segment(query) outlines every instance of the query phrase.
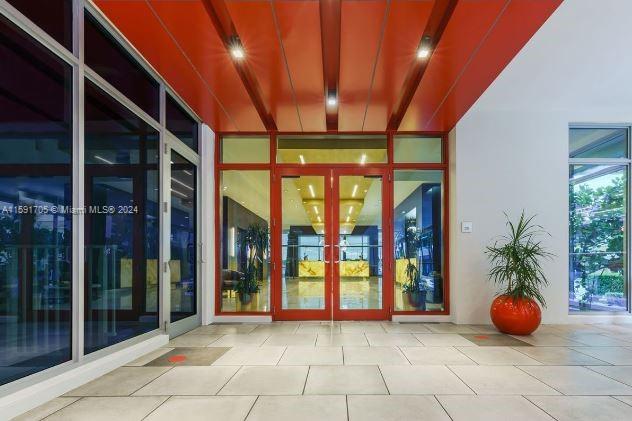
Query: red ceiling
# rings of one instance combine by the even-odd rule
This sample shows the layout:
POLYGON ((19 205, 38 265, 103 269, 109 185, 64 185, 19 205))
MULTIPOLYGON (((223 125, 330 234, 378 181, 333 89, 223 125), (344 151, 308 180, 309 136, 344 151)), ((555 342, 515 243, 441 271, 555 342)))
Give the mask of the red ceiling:
MULTIPOLYGON (((249 94, 253 89, 242 81, 205 7, 206 0, 117 0, 96 0, 97 5, 193 109, 216 131, 264 131, 264 126, 249 94)), ((423 77, 403 118, 399 129, 413 131, 449 131, 559 5, 562 0, 460 0, 457 5, 443 34, 431 57, 423 77)), ((319 1, 313 0, 224 0, 236 31, 246 51, 246 60, 255 77, 266 107, 280 131, 326 131, 326 123, 319 1)), ((406 75, 417 59, 415 54, 435 0, 341 0, 341 17, 338 131, 384 131, 404 85, 406 75)))

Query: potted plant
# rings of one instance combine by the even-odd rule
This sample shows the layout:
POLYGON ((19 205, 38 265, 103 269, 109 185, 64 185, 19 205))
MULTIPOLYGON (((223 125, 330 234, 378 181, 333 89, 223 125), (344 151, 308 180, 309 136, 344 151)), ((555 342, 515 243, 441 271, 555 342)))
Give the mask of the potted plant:
POLYGON ((262 284, 264 275, 264 263, 267 257, 269 246, 269 231, 267 225, 251 224, 244 230, 240 231, 239 238, 239 243, 241 250, 245 252, 245 268, 243 274, 239 279, 235 287, 237 293, 241 304, 246 305, 250 304, 254 295, 258 293, 262 284))
POLYGON ((421 247, 422 238, 415 226, 408 226, 399 237, 399 248, 401 253, 407 260, 405 271, 406 277, 406 281, 402 287, 402 292, 411 307, 421 310, 426 310, 426 299, 428 290, 426 283, 420 275, 419 268, 419 254, 421 247))
POLYGON ((523 211, 518 222, 514 224, 507 218, 508 234, 501 237, 485 249, 492 265, 488 276, 496 285, 500 285, 502 289, 493 302, 490 311, 491 319, 500 332, 517 335, 528 335, 537 329, 541 321, 541 310, 538 303, 546 307, 545 300, 541 292, 542 288, 549 285, 541 266, 541 260, 553 258, 552 254, 545 250, 538 238, 543 234, 547 234, 541 226, 532 223, 534 216, 526 217, 523 211))

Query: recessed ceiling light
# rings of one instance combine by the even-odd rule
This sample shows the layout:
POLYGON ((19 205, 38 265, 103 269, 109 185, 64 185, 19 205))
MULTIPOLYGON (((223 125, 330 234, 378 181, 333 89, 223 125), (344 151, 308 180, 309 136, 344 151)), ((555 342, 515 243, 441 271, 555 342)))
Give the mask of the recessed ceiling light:
POLYGON ((313 209, 317 216, 319 213, 318 208, 315 204, 313 207, 313 209))
POLYGON ((299 155, 299 159, 302 165, 306 165, 304 164, 306 163, 303 155, 301 155, 303 154, 299 155))
POLYGON ((358 185, 356 185, 358 184, 354 185, 353 190, 351 196, 353 198, 354 198, 356 194, 358 189, 358 185))
POLYGON ((314 197, 315 199, 315 192, 313 186, 310 184, 308 187, 310 191, 310 193, 313 199, 314 197))
POLYGON ((234 59, 240 60, 245 57, 245 52, 243 47, 238 37, 235 37, 231 40, 230 45, 230 52, 234 59))
POLYGON ((421 58, 427 58, 430 54, 430 49, 426 47, 421 47, 417 52, 417 58, 423 59, 421 58))
POLYGON ((349 215, 352 214, 353 210, 353 206, 350 206, 348 212, 349 215))
POLYGON ((361 165, 364 165, 366 162, 367 158, 366 154, 362 154, 360 162, 361 165))
POLYGON ((327 105, 332 107, 337 105, 337 96, 336 98, 335 94, 329 94, 327 100, 327 105))

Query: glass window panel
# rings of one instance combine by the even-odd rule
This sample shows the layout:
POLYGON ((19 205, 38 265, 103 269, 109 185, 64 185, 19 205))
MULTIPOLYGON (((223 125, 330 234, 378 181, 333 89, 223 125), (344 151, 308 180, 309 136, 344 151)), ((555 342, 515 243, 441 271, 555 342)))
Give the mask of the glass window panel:
POLYGON ((221 312, 270 312, 270 255, 269 251, 270 191, 270 171, 236 171, 222 171, 220 175, 220 201, 221 277, 221 312))
POLYGON ((8 0, 8 2, 47 33, 58 42, 69 50, 72 50, 72 21, 73 17, 72 8, 72 0, 47 0, 43 1, 33 0, 8 0))
POLYGON ((221 148, 221 162, 226 163, 270 163, 270 141, 268 137, 231 137, 222 137, 221 148))
POLYGON ((168 130, 193 150, 197 152, 198 150, 198 124, 171 96, 167 94, 166 101, 166 126, 168 130))
POLYGON ((117 102, 86 79, 85 84, 85 184, 87 212, 86 217, 86 292, 84 341, 86 354, 158 328, 158 314, 159 186, 157 157, 158 133, 121 104, 117 102))
POLYGON ((387 142, 385 136, 366 135, 362 136, 340 135, 331 136, 327 135, 320 136, 279 136, 277 142, 277 163, 304 164, 322 163, 326 164, 347 163, 365 164, 374 163, 387 163, 387 142))
POLYGON ((444 272, 443 229, 443 171, 394 171, 394 219, 393 223, 394 235, 394 279, 395 311, 444 311, 444 272))
POLYGON ((400 136, 395 136, 393 140, 394 154, 394 163, 442 163, 442 139, 438 137, 400 136))
POLYGON ((340 309, 383 309, 382 296, 382 176, 350 176, 344 175, 339 177, 339 242, 339 262, 338 266, 340 283, 340 309))
POLYGON ((173 322, 193 315, 197 313, 196 300, 197 263, 196 234, 196 167, 176 152, 171 151, 171 244, 170 271, 171 321, 173 322))
POLYGON ((325 177, 321 176, 282 177, 282 196, 281 200, 282 212, 282 267, 281 278, 282 309, 305 309, 325 309, 325 261, 324 257, 325 249, 324 235, 325 223, 325 177))
POLYGON ((159 120, 159 84, 133 59, 96 20, 93 16, 86 12, 85 17, 85 63, 92 69, 139 107, 156 120, 159 120))
POLYGON ((627 188, 627 167, 619 165, 601 165, 570 165, 569 202, 570 206, 569 215, 569 289, 570 293, 569 304, 571 311, 626 311, 628 307, 627 298, 627 188))
POLYGON ((67 361, 71 360, 72 234, 72 215, 63 209, 72 205, 71 156, 72 123, 71 118, 72 94, 71 87, 73 69, 0 16, 0 131, 0 233, 0 385, 7 383, 67 361))
POLYGON ((569 158, 626 158, 628 155, 628 130, 625 128, 571 128, 569 132, 569 158))

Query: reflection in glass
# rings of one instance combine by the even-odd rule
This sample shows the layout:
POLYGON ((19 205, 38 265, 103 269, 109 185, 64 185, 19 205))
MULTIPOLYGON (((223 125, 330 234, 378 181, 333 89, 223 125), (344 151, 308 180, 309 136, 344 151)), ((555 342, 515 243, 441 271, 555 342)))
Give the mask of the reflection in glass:
POLYGON ((284 135, 277 138, 277 163, 301 164, 302 165, 319 163, 324 164, 349 163, 358 164, 387 163, 387 141, 385 135, 306 135, 294 136, 284 135))
POLYGON ((90 13, 86 12, 84 24, 85 52, 85 63, 97 73, 155 120, 159 120, 159 85, 138 63, 101 25, 90 13))
POLYGON ((85 84, 85 190, 87 210, 86 218, 86 258, 85 346, 86 354, 157 328, 158 292, 159 204, 157 152, 159 133, 86 79, 85 84))
POLYGON ((628 157, 628 128, 571 128, 569 131, 569 158, 624 158, 628 157))
POLYGON ((222 171, 220 177, 220 224, 221 254, 221 312, 270 312, 270 256, 269 249, 270 239, 269 235, 270 207, 270 171, 240 171, 222 171))
POLYGON ((624 311, 628 308, 627 297, 627 272, 626 268, 627 238, 627 167, 618 165, 570 165, 569 200, 569 273, 570 311, 624 311))
POLYGON ((170 274, 171 322, 196 314, 196 193, 196 167, 176 152, 171 151, 171 243, 170 274))
POLYGON ((165 106, 166 110, 166 126, 168 130, 193 150, 197 152, 198 150, 198 123, 167 93, 165 106))
POLYGON ((54 39, 69 50, 72 50, 72 21, 73 17, 72 6, 73 0, 48 0, 44 1, 28 0, 8 0, 9 3, 51 36, 54 39))
POLYGON ((339 176, 339 242, 337 246, 339 259, 340 299, 340 309, 382 309, 382 176, 339 176))
POLYGON ((282 309, 325 309, 325 258, 324 229, 325 225, 324 176, 302 176, 300 177, 282 177, 282 270, 281 274, 282 286, 282 309))
POLYGON ((393 137, 393 159, 395 163, 442 163, 442 139, 439 137, 425 137, 415 136, 399 135, 393 137))
POLYGON ((443 175, 442 171, 394 171, 394 219, 393 223, 394 233, 394 298, 396 311, 444 311, 443 246, 443 175))
POLYGON ((72 232, 72 216, 62 209, 72 205, 71 157, 72 123, 72 68, 39 45, 0 15, 0 385, 7 383, 62 363, 71 360, 72 232))

